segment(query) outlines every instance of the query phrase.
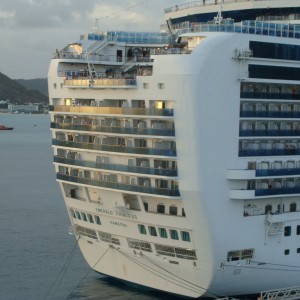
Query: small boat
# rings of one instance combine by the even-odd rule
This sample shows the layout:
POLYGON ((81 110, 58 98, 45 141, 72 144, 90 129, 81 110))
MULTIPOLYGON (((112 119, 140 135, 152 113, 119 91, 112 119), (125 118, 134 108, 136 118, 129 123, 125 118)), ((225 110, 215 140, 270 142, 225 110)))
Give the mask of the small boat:
POLYGON ((14 128, 13 127, 9 127, 2 125, 0 125, 0 130, 13 130, 14 128))

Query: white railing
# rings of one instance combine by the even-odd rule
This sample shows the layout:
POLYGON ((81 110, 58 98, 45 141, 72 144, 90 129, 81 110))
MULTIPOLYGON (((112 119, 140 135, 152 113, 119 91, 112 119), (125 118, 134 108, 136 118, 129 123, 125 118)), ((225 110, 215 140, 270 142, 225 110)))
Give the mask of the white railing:
POLYGON ((164 11, 165 14, 168 13, 186 9, 200 6, 215 5, 235 3, 254 2, 265 1, 269 1, 267 0, 203 0, 199 1, 195 1, 180 5, 176 5, 172 7, 168 8, 167 7, 164 11))

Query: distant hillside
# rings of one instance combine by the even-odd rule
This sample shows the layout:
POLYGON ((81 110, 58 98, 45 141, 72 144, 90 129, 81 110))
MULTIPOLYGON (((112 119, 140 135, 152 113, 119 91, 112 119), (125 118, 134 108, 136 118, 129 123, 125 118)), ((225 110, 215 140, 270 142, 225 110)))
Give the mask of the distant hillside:
POLYGON ((10 102, 16 104, 39 103, 43 103, 47 104, 48 102, 48 97, 41 93, 37 90, 29 90, 15 80, 13 80, 8 77, 2 73, 0 71, 0 100, 10 100, 10 102))
POLYGON ((29 90, 36 90, 40 92, 42 94, 48 97, 48 89, 47 78, 38 78, 36 79, 25 80, 23 79, 16 79, 17 82, 22 85, 29 90))

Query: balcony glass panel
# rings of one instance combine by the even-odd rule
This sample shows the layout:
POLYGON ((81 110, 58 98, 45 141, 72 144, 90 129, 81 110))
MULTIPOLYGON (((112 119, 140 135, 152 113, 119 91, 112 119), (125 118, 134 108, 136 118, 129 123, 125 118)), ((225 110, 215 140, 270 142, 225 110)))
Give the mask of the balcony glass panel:
POLYGON ((262 136, 300 136, 300 130, 240 130, 240 136, 262 136))
POLYGON ((300 168, 284 168, 280 169, 257 169, 256 172, 256 176, 260 177, 267 176, 273 176, 296 175, 300 175, 300 168))
POLYGON ((168 136, 172 136, 176 135, 174 130, 162 129, 133 128, 123 127, 106 126, 88 125, 76 125, 65 123, 56 123, 52 122, 51 124, 51 128, 58 129, 68 130, 85 131, 101 132, 110 133, 130 134, 143 135, 147 135, 168 136))
POLYGON ((145 108, 140 108, 120 107, 116 107, 82 106, 68 106, 61 105, 57 106, 49 106, 49 111, 58 112, 74 113, 75 114, 80 113, 84 114, 107 115, 141 115, 162 116, 173 116, 173 109, 167 109, 145 108))
POLYGON ((240 157, 247 156, 268 156, 287 155, 299 155, 300 153, 300 149, 258 149, 240 149, 239 151, 239 155, 240 157))
POLYGON ((300 192, 300 187, 282 187, 284 188, 279 188, 261 189, 256 189, 255 192, 255 196, 265 196, 272 195, 289 194, 299 194, 300 192))
POLYGON ((55 156, 54 158, 54 162, 71 165, 81 166, 85 167, 101 169, 118 171, 125 172, 135 173, 148 174, 162 176, 177 176, 177 170, 167 169, 161 169, 163 168, 158 169, 146 167, 133 166, 129 166, 109 163, 109 164, 102 163, 89 161, 76 160, 72 159, 68 159, 55 156))
POLYGON ((249 111, 244 110, 240 111, 240 117, 244 117, 259 118, 263 117, 266 118, 300 118, 300 112, 298 111, 293 111, 295 112, 289 111, 249 111))
POLYGON ((166 196, 177 197, 181 196, 178 189, 165 189, 150 187, 131 185, 116 182, 104 181, 93 179, 73 176, 57 173, 57 179, 66 181, 71 182, 78 183, 95 186, 113 189, 123 190, 142 193, 151 194, 161 195, 166 196))
POLYGON ((129 153, 149 155, 172 156, 176 156, 176 150, 174 149, 162 149, 158 148, 128 147, 122 145, 118 145, 96 144, 79 142, 67 141, 62 141, 54 139, 52 141, 52 145, 67 147, 85 149, 112 152, 129 153))
POLYGON ((273 99, 292 100, 300 100, 300 94, 286 93, 278 93, 258 92, 252 92, 250 91, 244 92, 242 90, 240 94, 241 98, 256 99, 273 99))

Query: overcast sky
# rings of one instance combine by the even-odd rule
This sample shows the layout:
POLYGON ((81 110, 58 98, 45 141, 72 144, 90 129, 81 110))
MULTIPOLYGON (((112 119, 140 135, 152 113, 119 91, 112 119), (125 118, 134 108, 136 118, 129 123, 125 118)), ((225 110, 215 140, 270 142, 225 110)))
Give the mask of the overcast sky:
POLYGON ((99 30, 106 30, 151 31, 159 31, 159 27, 164 21, 163 9, 172 6, 178 5, 192 1, 186 0, 85 0, 0 0, 0 36, 1 40, 0 49, 0 72, 13 79, 22 79, 43 78, 47 77, 48 68, 49 62, 56 48, 60 49, 69 43, 79 40, 80 34, 85 34, 92 31, 97 18, 99 19, 99 30))

